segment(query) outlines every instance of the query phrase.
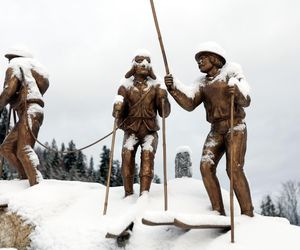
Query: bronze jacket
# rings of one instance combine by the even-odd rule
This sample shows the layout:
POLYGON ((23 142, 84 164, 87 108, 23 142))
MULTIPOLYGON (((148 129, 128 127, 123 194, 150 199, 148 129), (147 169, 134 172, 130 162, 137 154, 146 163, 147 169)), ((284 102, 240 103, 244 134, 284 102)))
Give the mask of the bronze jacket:
MULTIPOLYGON (((208 122, 212 124, 231 119, 230 118, 230 96, 227 92, 228 85, 226 81, 221 80, 211 81, 207 79, 201 82, 195 91, 193 97, 189 96, 185 93, 176 88, 176 86, 174 85, 168 88, 169 93, 173 96, 177 103, 183 108, 189 111, 193 110, 199 105, 203 102, 206 110, 206 118, 208 122)), ((245 116, 244 107, 250 106, 250 96, 245 97, 239 90, 235 97, 234 110, 234 118, 237 120, 242 120, 245 116)))
MULTIPOLYGON (((139 88, 133 85, 127 86, 121 85, 118 90, 118 95, 122 96, 124 99, 119 110, 121 110, 119 119, 119 123, 124 131, 137 132, 142 124, 146 125, 147 130, 151 132, 159 130, 159 126, 157 120, 157 111, 162 118, 163 113, 162 104, 163 98, 165 103, 164 108, 164 113, 166 118, 170 113, 170 104, 167 97, 167 90, 161 89, 159 84, 153 85, 149 84, 149 85, 143 88, 139 88)), ((116 116, 115 113, 116 105, 115 103, 113 115, 116 116)))

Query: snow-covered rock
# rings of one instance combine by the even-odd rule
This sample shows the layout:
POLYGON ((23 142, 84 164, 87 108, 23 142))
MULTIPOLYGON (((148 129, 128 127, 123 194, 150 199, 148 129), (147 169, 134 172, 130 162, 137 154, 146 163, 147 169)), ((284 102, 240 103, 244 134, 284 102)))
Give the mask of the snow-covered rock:
MULTIPOLYGON (((29 236, 31 244, 29 249, 40 250, 80 250, 117 249, 116 240, 104 238, 111 225, 117 225, 128 216, 132 216, 131 210, 137 209, 135 205, 138 199, 139 187, 136 183, 134 187, 135 194, 123 199, 123 187, 111 187, 107 214, 102 216, 105 191, 105 187, 100 184, 51 180, 46 180, 34 187, 28 187, 27 181, 0 181, 0 202, 7 201, 8 205, 7 210, 18 215, 28 224, 32 225, 36 228, 29 236)), ((178 249, 229 250, 277 250, 282 249, 295 250, 299 249, 300 227, 290 225, 287 220, 282 218, 264 217, 257 214, 252 218, 240 215, 239 208, 235 203, 235 244, 230 243, 230 233, 215 229, 196 229, 187 231, 171 226, 150 227, 142 224, 143 211, 158 212, 164 210, 163 185, 159 184, 153 184, 147 198, 139 200, 139 214, 136 219, 132 234, 125 249, 147 249, 178 249)), ((168 182, 169 210, 172 214, 207 215, 216 215, 210 209, 210 203, 204 187, 202 181, 191 178, 180 178, 168 182)), ((229 214, 229 195, 227 191, 222 190, 226 212, 229 214)))

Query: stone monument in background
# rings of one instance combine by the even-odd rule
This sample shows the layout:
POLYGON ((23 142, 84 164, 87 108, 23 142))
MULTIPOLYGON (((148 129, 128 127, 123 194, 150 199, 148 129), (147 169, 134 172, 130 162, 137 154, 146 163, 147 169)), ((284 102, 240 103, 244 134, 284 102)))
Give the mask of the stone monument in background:
POLYGON ((181 146, 176 149, 175 165, 175 178, 190 177, 192 177, 192 168, 191 155, 192 153, 190 147, 186 146, 181 146))

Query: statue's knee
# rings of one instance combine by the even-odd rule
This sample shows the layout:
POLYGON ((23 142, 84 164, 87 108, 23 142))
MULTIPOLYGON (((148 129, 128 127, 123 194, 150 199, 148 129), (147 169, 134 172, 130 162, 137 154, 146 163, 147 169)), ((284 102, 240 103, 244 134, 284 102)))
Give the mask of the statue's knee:
POLYGON ((200 167, 201 175, 204 177, 208 175, 215 175, 216 173, 216 169, 214 165, 215 164, 207 161, 201 161, 200 167))
POLYGON ((121 170, 123 178, 129 178, 134 176, 134 161, 133 156, 134 158, 134 152, 131 150, 123 149, 122 154, 122 168, 121 170))
POLYGON ((133 156, 133 150, 123 149, 122 152, 122 161, 128 161, 132 160, 133 156))
MULTIPOLYGON (((234 164, 232 171, 233 172, 233 176, 236 178, 237 178, 242 175, 244 175, 244 172, 243 165, 239 164, 234 164)), ((230 177, 231 175, 231 170, 230 165, 227 165, 226 170, 228 176, 230 177)))

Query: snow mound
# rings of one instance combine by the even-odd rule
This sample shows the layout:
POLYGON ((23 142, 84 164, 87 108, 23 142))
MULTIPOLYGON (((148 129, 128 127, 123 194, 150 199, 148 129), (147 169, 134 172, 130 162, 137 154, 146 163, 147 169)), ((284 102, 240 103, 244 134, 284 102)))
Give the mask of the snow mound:
MULTIPOLYGON (((255 214, 255 218, 240 215, 238 205, 235 204, 235 244, 230 243, 230 232, 225 232, 219 229, 198 229, 187 231, 171 226, 162 226, 154 227, 143 225, 141 221, 142 217, 148 213, 154 219, 167 218, 163 214, 164 207, 163 190, 163 184, 153 184, 150 193, 138 199, 139 185, 134 184, 135 194, 123 199, 123 187, 111 188, 108 206, 107 215, 103 216, 103 205, 105 193, 105 187, 100 184, 51 180, 45 180, 40 184, 32 187, 28 187, 27 181, 0 181, 0 201, 8 201, 8 211, 17 213, 28 223, 35 225, 35 231, 30 235, 31 241, 31 249, 46 250, 80 250, 117 249, 116 240, 104 238, 107 232, 112 229, 120 230, 122 223, 126 224, 135 217, 135 223, 130 240, 125 249, 169 249, 240 250, 264 250, 269 249, 276 250, 283 249, 296 250, 300 235, 300 228, 289 224, 287 220, 281 218, 265 217, 255 214)), ((210 210, 210 204, 202 181, 191 178, 180 178, 168 182, 169 208, 167 215, 172 217, 177 214, 195 222, 202 222, 211 216, 216 217, 216 213, 210 210)), ((229 193, 222 189, 226 213, 229 214, 229 193)), ((222 219, 228 220, 229 216, 222 219)))

